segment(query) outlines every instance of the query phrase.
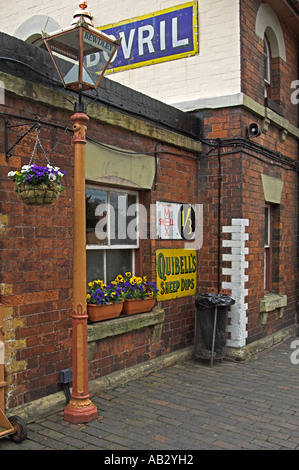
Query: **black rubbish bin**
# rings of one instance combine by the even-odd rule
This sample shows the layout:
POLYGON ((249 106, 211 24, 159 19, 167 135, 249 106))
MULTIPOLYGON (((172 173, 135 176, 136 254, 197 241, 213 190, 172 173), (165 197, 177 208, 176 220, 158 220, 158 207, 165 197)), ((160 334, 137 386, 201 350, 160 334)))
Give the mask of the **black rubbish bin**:
POLYGON ((212 366, 214 359, 223 359, 226 353, 227 335, 228 311, 228 307, 234 304, 235 300, 228 296, 223 294, 200 293, 196 295, 195 305, 196 305, 195 329, 194 350, 194 357, 199 359, 210 360, 212 366))

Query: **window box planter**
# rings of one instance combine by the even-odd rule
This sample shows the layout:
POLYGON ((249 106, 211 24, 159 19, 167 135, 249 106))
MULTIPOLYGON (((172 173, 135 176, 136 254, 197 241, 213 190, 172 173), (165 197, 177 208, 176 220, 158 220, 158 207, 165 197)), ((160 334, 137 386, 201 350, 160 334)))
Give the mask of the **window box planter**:
POLYGON ((119 317, 120 314, 123 308, 123 306, 124 302, 122 301, 120 302, 115 304, 111 303, 107 305, 88 304, 87 307, 88 318, 90 322, 96 322, 115 318, 119 317))
POLYGON ((124 303, 122 313, 126 315, 130 315, 144 312, 148 312, 152 310, 155 304, 156 300, 155 298, 150 298, 146 299, 126 299, 124 303))
MULTIPOLYGON (((128 271, 123 278, 123 275, 118 275, 114 281, 107 285, 103 281, 99 279, 88 283, 87 295, 86 298, 88 307, 97 306, 101 308, 113 304, 119 305, 121 302, 121 307, 118 315, 121 313, 128 315, 151 311, 155 304, 158 291, 155 282, 148 282, 144 276, 144 278, 133 276, 128 271)), ((90 313, 90 321, 99 321, 92 313, 90 313)))

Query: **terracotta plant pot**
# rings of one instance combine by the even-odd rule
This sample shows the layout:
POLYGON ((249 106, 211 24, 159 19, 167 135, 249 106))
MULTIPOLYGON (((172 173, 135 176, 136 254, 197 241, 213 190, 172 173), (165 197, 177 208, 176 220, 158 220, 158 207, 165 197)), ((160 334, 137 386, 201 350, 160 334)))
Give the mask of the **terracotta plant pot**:
POLYGON ((46 205, 54 203, 56 201, 60 194, 58 190, 56 185, 54 184, 50 187, 46 185, 42 185, 39 187, 35 187, 30 185, 26 183, 22 183, 19 185, 15 185, 15 190, 19 197, 25 204, 30 205, 46 205))
POLYGON ((155 304, 156 300, 155 298, 149 298, 145 300, 143 299, 127 299, 125 300, 122 313, 128 315, 140 313, 144 313, 150 311, 151 311, 155 304))
POLYGON ((114 318, 117 318, 120 314, 123 308, 124 301, 123 303, 123 301, 116 304, 102 305, 87 304, 87 309, 88 317, 89 321, 94 322, 96 322, 114 318))

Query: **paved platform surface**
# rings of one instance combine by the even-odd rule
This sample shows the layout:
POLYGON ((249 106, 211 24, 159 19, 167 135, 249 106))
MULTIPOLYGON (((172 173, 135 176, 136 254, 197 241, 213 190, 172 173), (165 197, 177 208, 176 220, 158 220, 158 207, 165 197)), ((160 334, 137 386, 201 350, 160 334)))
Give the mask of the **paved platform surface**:
POLYGON ((98 419, 86 424, 71 424, 64 421, 63 412, 46 417, 28 425, 28 437, 22 444, 17 444, 6 438, 0 440, 0 450, 102 450, 104 455, 113 451, 137 451, 141 450, 179 452, 202 450, 299 450, 299 362, 299 338, 292 338, 265 352, 261 353, 245 363, 223 362, 215 362, 213 368, 208 364, 193 360, 167 368, 99 395, 92 400, 98 407, 98 419))

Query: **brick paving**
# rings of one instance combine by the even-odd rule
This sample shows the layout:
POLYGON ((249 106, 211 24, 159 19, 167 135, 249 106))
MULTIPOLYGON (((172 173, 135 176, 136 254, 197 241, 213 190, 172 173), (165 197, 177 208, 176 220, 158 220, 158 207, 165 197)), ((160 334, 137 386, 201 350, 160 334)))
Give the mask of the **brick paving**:
POLYGON ((291 342, 297 338, 292 338, 243 363, 236 363, 227 361, 215 362, 212 368, 207 364, 192 360, 158 371, 140 379, 125 384, 93 398, 93 402, 97 405, 99 412, 98 419, 86 424, 71 424, 63 421, 63 412, 52 415, 28 424, 28 437, 22 444, 16 444, 8 438, 0 440, 0 450, 102 450, 107 452, 116 451, 137 451, 141 450, 156 451, 235 450, 299 450, 299 366, 291 363, 291 342))

